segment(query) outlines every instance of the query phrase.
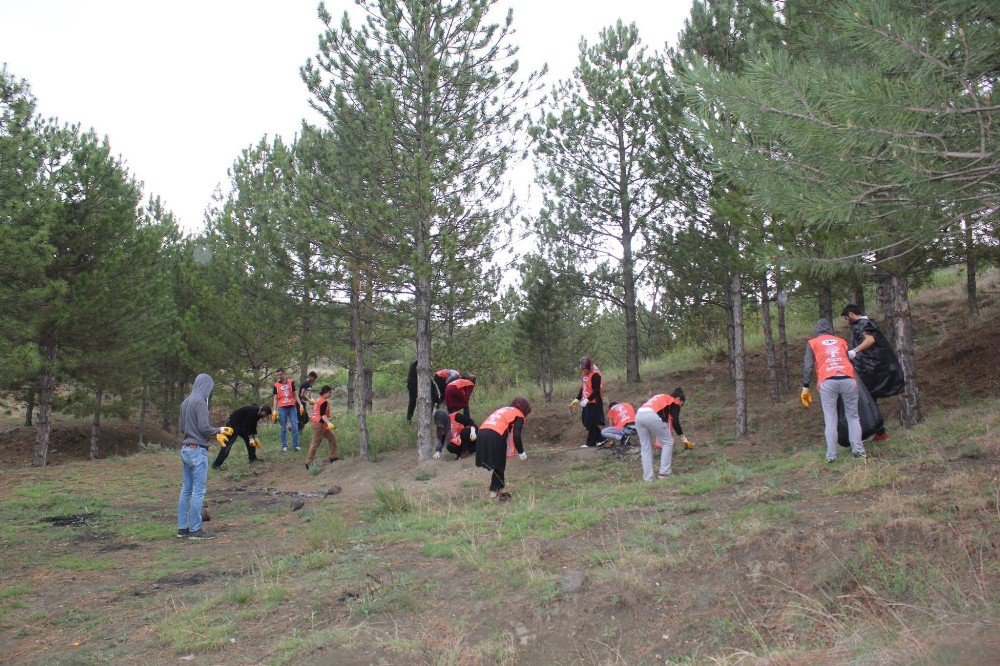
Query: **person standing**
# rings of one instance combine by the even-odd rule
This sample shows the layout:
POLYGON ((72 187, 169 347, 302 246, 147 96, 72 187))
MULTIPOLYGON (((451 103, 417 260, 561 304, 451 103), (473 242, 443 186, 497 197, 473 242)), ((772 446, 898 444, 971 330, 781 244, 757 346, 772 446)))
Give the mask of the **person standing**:
POLYGON ((314 404, 313 393, 313 385, 319 377, 315 371, 310 371, 300 386, 298 392, 299 404, 304 408, 299 410, 298 423, 298 430, 302 432, 304 427, 311 421, 310 410, 314 404))
POLYGON ((468 374, 464 373, 458 378, 448 383, 445 388, 444 399, 448 413, 452 413, 461 410, 467 419, 471 419, 469 404, 475 385, 477 378, 475 374, 468 374))
MULTIPOLYGON (((407 381, 408 403, 406 420, 410 422, 416 407, 418 387, 417 372, 417 360, 415 359, 411 364, 408 373, 407 381)), ((439 405, 442 399, 437 382, 432 380, 431 385, 431 395, 432 409, 439 405)))
MULTIPOLYGON (((905 389, 905 378, 898 358, 890 343, 875 322, 862 313, 857 305, 849 304, 842 310, 842 315, 851 328, 851 336, 850 347, 847 353, 859 377, 877 404, 877 399, 899 395, 905 389)), ((888 436, 883 425, 874 435, 874 440, 887 440, 888 436)))
POLYGON ((191 393, 180 405, 180 428, 183 439, 181 454, 183 479, 178 503, 177 538, 211 539, 215 536, 202 529, 202 510, 206 489, 208 470, 208 451, 210 439, 220 434, 228 436, 234 432, 228 427, 217 428, 211 425, 208 405, 214 382, 210 375, 202 373, 196 376, 191 393))
POLYGON ((491 479, 489 488, 490 498, 505 501, 511 498, 511 494, 505 491, 505 472, 508 454, 509 442, 522 461, 528 457, 524 451, 522 440, 522 431, 526 418, 531 412, 531 406, 524 397, 515 397, 508 407, 503 407, 493 412, 479 427, 476 450, 476 466, 491 471, 491 479))
POLYGON ((338 460, 336 438, 333 432, 335 428, 330 420, 330 409, 329 398, 332 392, 332 387, 325 385, 321 388, 319 397, 314 406, 311 418, 312 424, 312 432, 311 439, 305 462, 306 469, 310 468, 321 440, 327 439, 329 450, 328 462, 332 463, 338 460))
POLYGON ((242 438, 246 446, 250 465, 259 461, 255 452, 259 446, 257 435, 258 422, 270 416, 272 412, 269 406, 248 405, 239 408, 231 413, 226 424, 233 432, 227 446, 221 448, 215 460, 212 465, 212 469, 219 470, 231 452, 237 437, 242 438))
POLYGON ((814 328, 815 336, 807 341, 803 367, 803 387, 800 400, 804 408, 808 408, 813 400, 809 386, 814 367, 824 416, 826 448, 826 462, 831 463, 837 459, 838 433, 838 418, 837 409, 838 397, 842 400, 848 427, 850 447, 855 458, 868 458, 862 442, 862 430, 858 413, 858 382, 854 368, 849 359, 847 342, 833 334, 832 324, 825 318, 820 318, 814 328))
POLYGON ((640 454, 643 473, 643 480, 649 482, 653 480, 653 472, 652 455, 654 444, 660 444, 661 452, 658 476, 664 478, 672 475, 673 437, 671 433, 671 427, 682 440, 687 450, 694 447, 684 434, 679 420, 680 410, 686 400, 684 392, 680 387, 669 394, 658 394, 653 396, 636 411, 635 426, 640 442, 640 454))
POLYGON ((581 387, 576 397, 571 404, 571 407, 583 406, 581 417, 583 425, 587 430, 587 442, 580 448, 595 447, 602 441, 601 431, 605 423, 604 410, 602 394, 602 377, 600 371, 589 357, 582 357, 579 362, 581 371, 581 387))
POLYGON ((603 429, 600 435, 606 440, 616 440, 625 446, 629 445, 631 437, 637 434, 634 426, 636 414, 635 408, 628 402, 613 402, 609 404, 608 416, 611 420, 612 425, 603 429))
POLYGON ((287 452, 287 430, 291 425, 293 446, 295 451, 300 451, 299 440, 298 415, 305 410, 298 401, 294 382, 286 377, 284 368, 279 368, 277 372, 277 380, 273 385, 272 414, 272 421, 278 420, 280 428, 280 437, 282 452, 287 452))

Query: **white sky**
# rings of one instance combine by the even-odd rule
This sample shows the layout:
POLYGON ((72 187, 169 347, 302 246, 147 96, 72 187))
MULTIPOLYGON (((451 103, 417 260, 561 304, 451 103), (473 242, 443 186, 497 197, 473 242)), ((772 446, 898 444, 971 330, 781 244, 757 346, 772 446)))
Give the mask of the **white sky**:
MULTIPOLYGON (((243 148, 275 133, 291 140, 304 118, 316 121, 297 70, 315 52, 322 25, 316 15, 317 0, 175 0, 171 3, 133 0, 0 0, 0 59, 16 77, 27 79, 43 116, 57 116, 62 122, 79 123, 109 137, 114 151, 122 155, 135 177, 144 182, 146 196, 158 194, 187 231, 201 228, 204 211, 216 186, 227 182, 226 171, 243 148)), ((635 21, 650 53, 675 39, 689 10, 691 0, 501 0, 500 6, 512 6, 523 72, 549 65, 546 87, 569 76, 576 63, 581 35, 594 43, 600 30, 618 20, 635 21)), ((522 166, 515 171, 514 185, 527 202, 531 170, 522 166)), ((354 5, 353 0, 328 0, 327 9, 336 17, 354 5)))

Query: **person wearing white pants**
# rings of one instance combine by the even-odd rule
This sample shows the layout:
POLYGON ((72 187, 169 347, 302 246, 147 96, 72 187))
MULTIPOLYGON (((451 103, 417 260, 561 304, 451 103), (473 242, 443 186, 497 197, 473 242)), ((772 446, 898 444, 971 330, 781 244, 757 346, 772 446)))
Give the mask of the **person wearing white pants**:
POLYGON ((673 437, 671 433, 671 426, 684 443, 686 448, 693 448, 680 426, 679 412, 685 401, 684 391, 679 388, 669 394, 656 394, 636 411, 635 426, 640 442, 640 454, 643 472, 643 480, 649 482, 653 480, 653 469, 652 456, 654 442, 659 441, 662 445, 658 477, 663 478, 672 475, 673 437))

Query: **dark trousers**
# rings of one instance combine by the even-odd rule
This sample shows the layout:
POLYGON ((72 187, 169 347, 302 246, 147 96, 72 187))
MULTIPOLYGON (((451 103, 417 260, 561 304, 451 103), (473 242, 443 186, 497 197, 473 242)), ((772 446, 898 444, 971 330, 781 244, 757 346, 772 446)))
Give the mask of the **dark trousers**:
POLYGON ((601 432, 604 424, 603 405, 601 401, 584 405, 581 416, 583 424, 587 429, 587 446, 595 446, 604 440, 601 432))
POLYGON ((462 456, 463 452, 467 454, 474 454, 476 450, 476 443, 470 440, 470 432, 469 428, 464 428, 460 435, 460 445, 453 444, 449 437, 446 449, 458 457, 462 456))
POLYGON ((229 444, 225 448, 221 448, 215 460, 212 465, 213 468, 220 468, 225 461, 234 447, 238 437, 242 438, 247 448, 249 462, 253 462, 257 460, 256 449, 249 444, 248 436, 244 435, 234 435, 230 440, 229 444))
POLYGON ((490 492, 497 492, 501 490, 505 487, 505 478, 506 458, 504 458, 502 463, 495 467, 491 471, 491 480, 489 488, 490 492))

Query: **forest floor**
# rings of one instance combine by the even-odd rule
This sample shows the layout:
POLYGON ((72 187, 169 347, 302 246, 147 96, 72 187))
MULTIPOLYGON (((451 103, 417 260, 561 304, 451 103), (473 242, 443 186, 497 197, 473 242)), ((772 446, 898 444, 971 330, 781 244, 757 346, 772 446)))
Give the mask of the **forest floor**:
MULTIPOLYGON (((929 291, 917 297, 918 360, 926 422, 905 432, 890 419, 890 440, 870 445, 870 459, 823 463, 821 411, 802 411, 795 386, 776 406, 769 401, 762 355, 750 354, 752 436, 739 443, 731 435, 732 401, 724 363, 647 379, 640 387, 607 386, 608 397, 639 402, 654 391, 683 386, 689 397, 681 419, 697 448, 675 454, 674 477, 644 484, 635 451, 579 449, 584 433, 566 395, 536 407, 527 422, 527 461, 512 460, 507 469, 514 499, 501 505, 486 499, 487 474, 469 459, 416 463, 412 449, 385 452, 375 465, 354 457, 306 471, 302 453, 280 454, 266 432, 262 464, 249 468, 240 443, 221 472, 210 472, 207 499, 215 541, 174 539, 179 468, 175 449, 152 449, 90 462, 68 458, 43 469, 27 468, 33 436, 27 428, 0 430, 5 463, 0 474, 0 662, 57 664, 114 663, 560 664, 719 663, 1000 663, 1000 408, 1000 307, 995 296, 984 294, 984 316, 970 320, 955 293, 929 291)), ((792 368, 799 368, 803 339, 791 344, 792 368)), ((472 405, 480 419, 493 405, 472 405)))

